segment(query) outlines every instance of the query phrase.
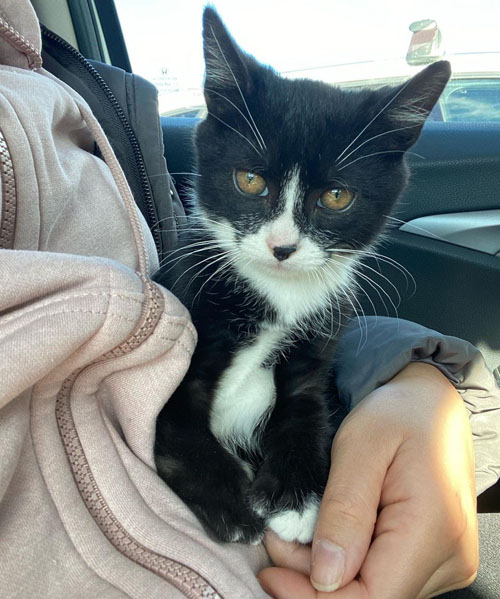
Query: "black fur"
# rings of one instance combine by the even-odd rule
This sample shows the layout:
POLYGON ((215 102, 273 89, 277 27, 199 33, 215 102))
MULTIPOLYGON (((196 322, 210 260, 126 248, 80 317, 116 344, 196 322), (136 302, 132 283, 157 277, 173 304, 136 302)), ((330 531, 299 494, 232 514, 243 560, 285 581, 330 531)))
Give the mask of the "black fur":
POLYGON ((403 153, 417 140, 424 119, 433 107, 449 77, 449 63, 437 62, 399 88, 348 92, 317 81, 284 79, 241 52, 214 11, 208 7, 204 14, 204 46, 206 65, 205 93, 209 114, 196 131, 197 172, 195 217, 184 234, 184 250, 174 252, 156 279, 176 294, 190 310, 200 338, 187 375, 158 417, 155 453, 158 472, 196 514, 208 532, 218 540, 252 542, 260 539, 269 518, 291 508, 300 513, 311 496, 321 496, 327 477, 332 430, 330 414, 336 393, 329 377, 338 332, 349 314, 351 304, 342 290, 336 289, 318 310, 289 325, 285 340, 266 357, 263 366, 273 372, 277 401, 251 450, 223 445, 211 430, 210 419, 217 384, 240 349, 250 346, 264 326, 285 326, 286 315, 242 272, 243 266, 228 262, 219 254, 227 249, 217 236, 214 223, 231 223, 236 246, 284 211, 282 192, 288 172, 299 171, 301 196, 292 216, 301 235, 314 241, 326 261, 344 256, 339 250, 365 250, 375 242, 408 177, 403 153), (235 168, 259 173, 266 178, 269 193, 264 197, 244 197, 234 184, 235 168), (347 210, 334 213, 318 205, 318 198, 326 189, 342 186, 354 191, 355 200, 347 210))

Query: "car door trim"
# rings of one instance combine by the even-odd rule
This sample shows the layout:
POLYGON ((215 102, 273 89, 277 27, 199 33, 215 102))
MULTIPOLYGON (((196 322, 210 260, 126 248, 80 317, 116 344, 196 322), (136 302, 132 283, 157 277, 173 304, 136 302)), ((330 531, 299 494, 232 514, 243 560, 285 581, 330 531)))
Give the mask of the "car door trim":
POLYGON ((494 255, 500 257, 500 209, 430 215, 414 219, 402 225, 399 230, 416 235, 427 237, 494 255))

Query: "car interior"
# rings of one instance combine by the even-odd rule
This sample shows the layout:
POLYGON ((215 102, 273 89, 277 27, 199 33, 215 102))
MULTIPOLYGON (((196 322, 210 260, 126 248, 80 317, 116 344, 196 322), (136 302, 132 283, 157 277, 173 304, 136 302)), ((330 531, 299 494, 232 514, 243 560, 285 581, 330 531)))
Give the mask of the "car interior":
MULTIPOLYGON (((409 187, 396 212, 391 217, 385 240, 378 250, 381 256, 367 262, 373 283, 366 282, 359 298, 365 313, 394 316, 414 321, 448 335, 453 335, 470 341, 481 350, 489 367, 500 377, 500 120, 490 122, 445 122, 431 119, 425 126, 422 134, 409 159, 412 174, 409 187)), ((112 0, 31 0, 42 23, 78 49, 86 58, 108 63, 132 71, 116 8, 112 0)), ((181 199, 187 198, 191 181, 190 175, 195 167, 192 142, 193 132, 199 120, 196 116, 161 116, 166 160, 181 199)), ((479 512, 500 512, 500 484, 498 483, 478 498, 479 512)))

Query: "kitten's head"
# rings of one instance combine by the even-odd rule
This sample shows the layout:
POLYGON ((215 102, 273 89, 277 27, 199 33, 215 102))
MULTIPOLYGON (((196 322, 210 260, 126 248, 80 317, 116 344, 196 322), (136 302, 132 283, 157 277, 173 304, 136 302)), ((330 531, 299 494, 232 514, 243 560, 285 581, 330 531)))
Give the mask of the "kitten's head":
POLYGON ((399 87, 385 87, 379 90, 345 91, 322 82, 283 78, 242 51, 234 41, 213 9, 205 8, 203 33, 206 74, 204 90, 208 114, 195 133, 199 177, 197 181, 198 204, 212 233, 229 254, 237 271, 256 286, 271 282, 327 280, 334 290, 346 282, 354 260, 360 257, 359 251, 370 247, 383 227, 387 216, 407 183, 407 175, 404 154, 417 140, 425 120, 439 97, 450 76, 450 65, 444 61, 434 63, 399 87), (345 249, 357 250, 350 255, 345 249))

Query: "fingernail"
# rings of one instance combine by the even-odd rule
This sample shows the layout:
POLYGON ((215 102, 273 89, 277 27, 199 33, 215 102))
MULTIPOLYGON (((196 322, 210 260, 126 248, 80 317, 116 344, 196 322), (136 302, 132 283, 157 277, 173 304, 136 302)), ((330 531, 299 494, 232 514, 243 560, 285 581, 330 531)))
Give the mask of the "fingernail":
POLYGON ((314 547, 311 565, 311 582, 317 591, 330 592, 335 590, 340 586, 345 566, 345 553, 343 549, 327 540, 318 540, 314 547))

